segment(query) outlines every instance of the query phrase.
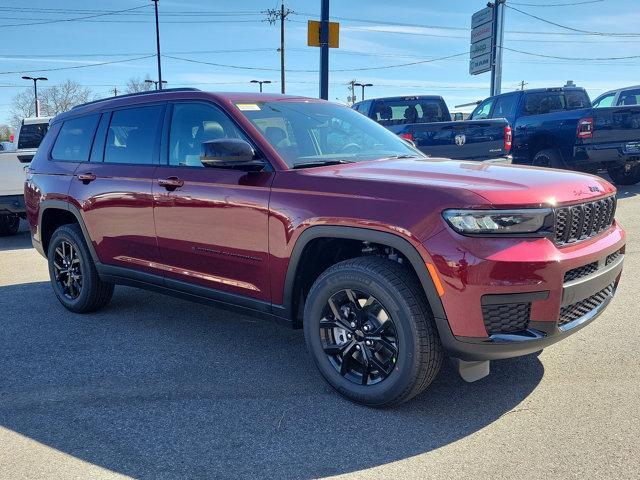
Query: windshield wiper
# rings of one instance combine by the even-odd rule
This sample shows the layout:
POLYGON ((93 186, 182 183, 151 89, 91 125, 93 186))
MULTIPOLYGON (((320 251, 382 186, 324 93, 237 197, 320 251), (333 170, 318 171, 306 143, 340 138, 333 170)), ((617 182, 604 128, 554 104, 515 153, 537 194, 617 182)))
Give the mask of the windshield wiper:
POLYGON ((323 161, 307 162, 303 162, 297 163, 292 166, 293 169, 324 166, 344 164, 356 163, 351 160, 325 160, 323 161))
POLYGON ((418 158, 422 158, 422 157, 418 155, 407 154, 403 154, 401 155, 397 155, 389 157, 387 158, 396 159, 403 159, 418 158))

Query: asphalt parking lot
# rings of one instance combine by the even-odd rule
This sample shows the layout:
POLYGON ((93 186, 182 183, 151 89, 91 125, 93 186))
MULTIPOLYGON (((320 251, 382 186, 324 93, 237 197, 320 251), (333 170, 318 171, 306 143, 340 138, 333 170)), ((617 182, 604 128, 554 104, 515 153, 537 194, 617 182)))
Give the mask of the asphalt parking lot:
POLYGON ((467 385, 447 365, 430 389, 416 399, 396 409, 378 410, 357 406, 339 397, 319 377, 306 353, 301 331, 293 331, 256 319, 131 288, 117 287, 113 302, 103 311, 91 316, 72 315, 61 307, 50 289, 45 261, 32 249, 26 229, 16 237, 0 239, 0 478, 310 478, 341 475, 345 478, 617 478, 638 478, 640 472, 638 437, 640 430, 640 307, 637 301, 640 273, 640 187, 622 187, 617 216, 629 232, 625 268, 618 295, 604 315, 586 329, 537 355, 493 363, 490 377, 467 385))

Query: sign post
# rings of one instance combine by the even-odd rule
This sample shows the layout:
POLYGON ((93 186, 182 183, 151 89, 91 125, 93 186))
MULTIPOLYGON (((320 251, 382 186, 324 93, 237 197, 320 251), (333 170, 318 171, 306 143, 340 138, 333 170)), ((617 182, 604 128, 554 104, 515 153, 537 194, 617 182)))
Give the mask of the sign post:
POLYGON ((501 90, 503 29, 504 7, 505 0, 495 0, 494 3, 489 3, 487 7, 473 14, 471 21, 471 39, 469 72, 472 76, 491 71, 491 96, 499 94, 501 90))

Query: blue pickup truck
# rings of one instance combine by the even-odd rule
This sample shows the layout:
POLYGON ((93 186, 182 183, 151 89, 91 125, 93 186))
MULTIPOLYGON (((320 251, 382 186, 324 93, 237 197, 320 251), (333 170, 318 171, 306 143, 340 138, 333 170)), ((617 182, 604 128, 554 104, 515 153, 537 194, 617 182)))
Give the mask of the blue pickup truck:
POLYGON ((377 98, 355 103, 352 108, 384 126, 391 131, 411 142, 424 153, 430 156, 479 161, 505 161, 511 147, 511 129, 507 121, 502 118, 460 121, 453 121, 444 99, 438 95, 413 96, 377 98))
POLYGON ((511 153, 513 157, 513 163, 570 169, 593 173, 606 169, 615 182, 624 186, 640 182, 640 106, 629 105, 606 108, 593 108, 585 90, 577 87, 561 87, 510 92, 486 99, 477 106, 470 118, 474 120, 506 118, 512 128, 513 136, 511 153))

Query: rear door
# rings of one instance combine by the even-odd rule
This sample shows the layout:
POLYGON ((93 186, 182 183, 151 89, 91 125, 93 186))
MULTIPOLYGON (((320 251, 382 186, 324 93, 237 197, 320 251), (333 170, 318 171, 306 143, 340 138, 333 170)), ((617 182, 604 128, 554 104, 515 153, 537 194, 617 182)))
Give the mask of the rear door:
POLYGON ((159 161, 160 135, 166 106, 163 102, 103 112, 89 162, 82 163, 75 172, 70 191, 71 197, 77 200, 90 236, 100 261, 104 264, 132 269, 148 273, 162 272, 158 267, 159 259, 153 215, 153 198, 154 176, 159 161))

